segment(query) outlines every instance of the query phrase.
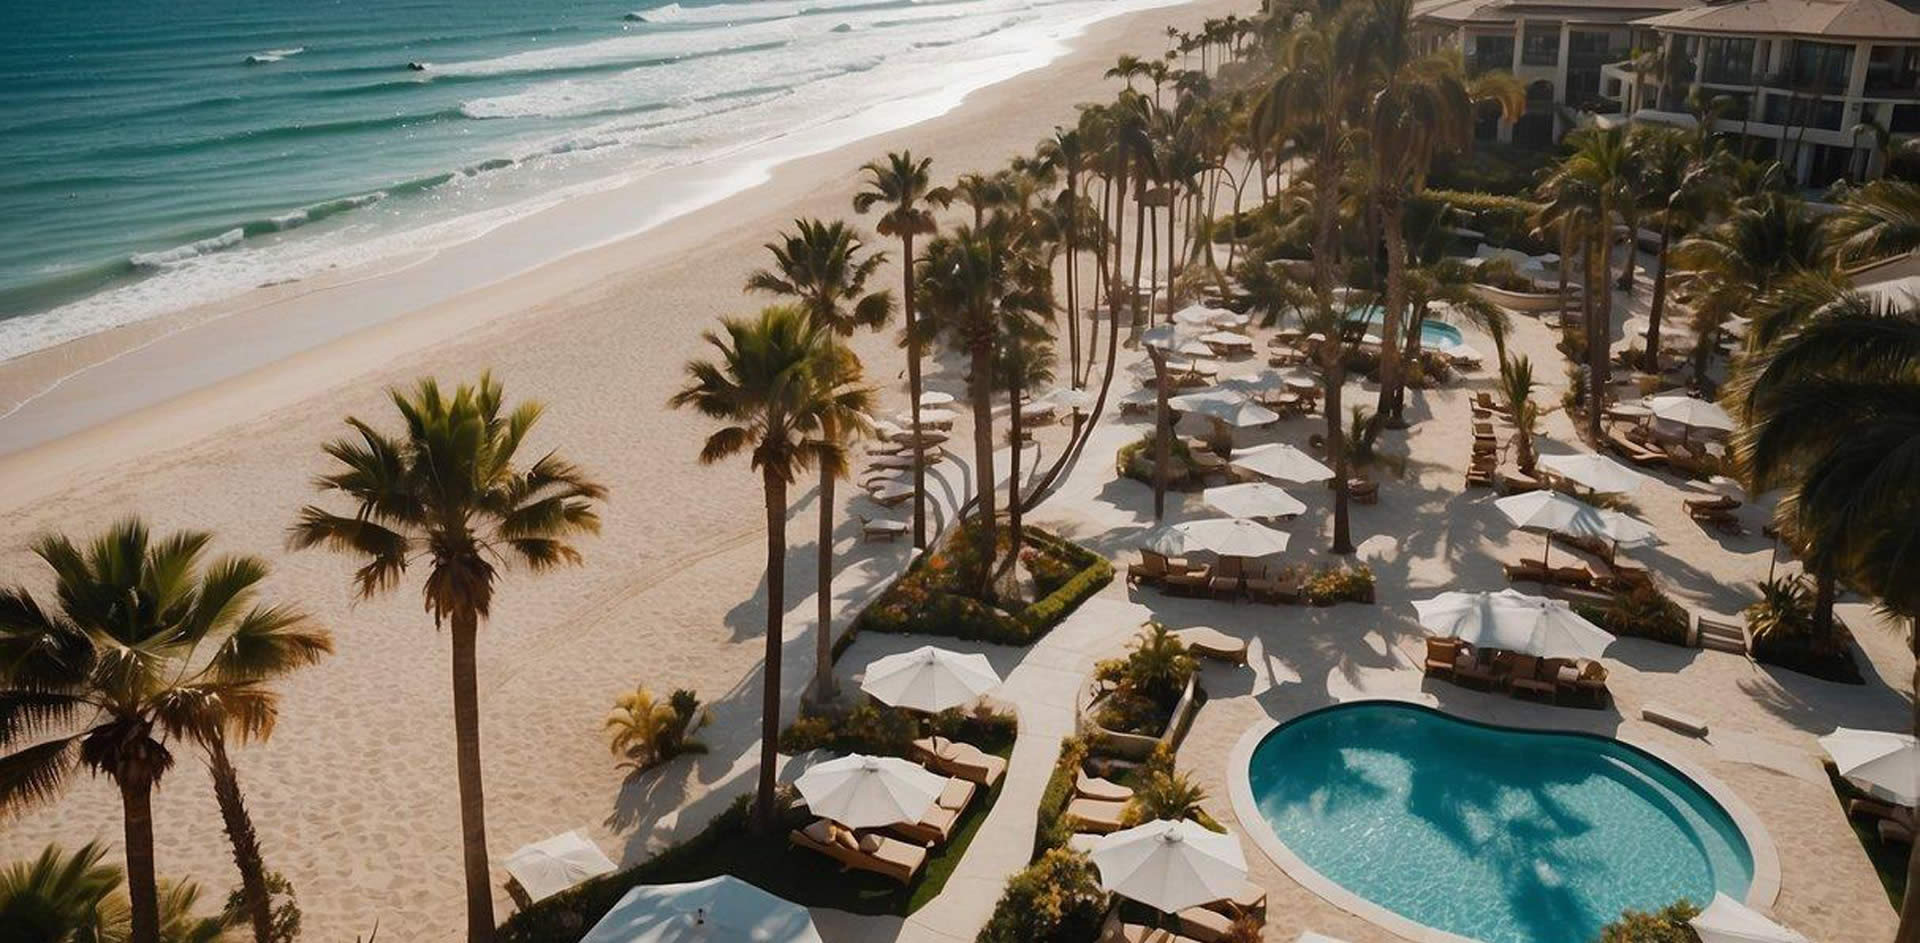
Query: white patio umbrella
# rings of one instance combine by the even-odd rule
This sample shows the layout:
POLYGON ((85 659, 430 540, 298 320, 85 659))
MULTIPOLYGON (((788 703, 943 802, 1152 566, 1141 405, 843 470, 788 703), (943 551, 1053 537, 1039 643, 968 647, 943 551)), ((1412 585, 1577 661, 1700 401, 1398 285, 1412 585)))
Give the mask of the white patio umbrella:
POLYGON ((1448 592, 1413 603, 1421 625, 1436 637, 1458 638, 1474 646, 1521 652, 1542 657, 1571 657, 1598 658, 1616 637, 1576 614, 1566 602, 1523 594, 1511 589, 1494 592, 1448 592))
POLYGON ((1215 331, 1201 335, 1199 340, 1207 344, 1238 345, 1251 346, 1252 341, 1247 335, 1235 332, 1221 330, 1223 331, 1215 331))
POLYGON ((590 878, 617 870, 617 865, 579 831, 575 830, 521 847, 505 859, 504 867, 532 901, 539 901, 572 887, 590 878))
POLYGON ((1150 386, 1133 390, 1119 397, 1118 401, 1124 405, 1156 405, 1158 400, 1158 392, 1150 386))
POLYGON ((1289 537, 1286 533, 1248 520, 1229 518, 1209 518, 1176 524, 1158 529, 1149 538, 1147 548, 1168 556, 1178 556, 1194 551, 1210 551, 1222 556, 1257 557, 1283 552, 1287 549, 1289 537))
POLYGON ((1266 482, 1250 482, 1209 488, 1202 492, 1203 501, 1223 513, 1235 518, 1267 518, 1297 515, 1306 511, 1306 505, 1282 489, 1266 482))
POLYGON ((940 391, 925 391, 920 396, 919 402, 923 409, 943 406, 955 403, 955 398, 952 394, 940 391))
POLYGON ((1627 494, 1635 491, 1648 481, 1648 477, 1608 457, 1591 453, 1570 454, 1544 455, 1539 457, 1538 464, 1552 472, 1598 493, 1627 494))
POLYGON ((1043 403, 1070 410, 1085 410, 1091 408, 1096 400, 1096 396, 1086 389, 1056 388, 1034 400, 1035 405, 1043 403))
POLYGON ((1257 426, 1273 422, 1280 418, 1276 412, 1253 401, 1243 393, 1224 389, 1215 389, 1171 397, 1169 406, 1178 411, 1196 413, 1235 427, 1257 426))
POLYGON ((1232 896, 1245 880, 1246 862, 1236 837, 1212 831, 1191 820, 1158 820, 1103 836, 1093 846, 1089 856, 1100 874, 1102 890, 1132 899, 1167 914, 1232 896))
POLYGON ((794 782, 812 813, 854 829, 880 827, 898 823, 919 821, 944 790, 946 778, 933 773, 922 766, 900 758, 853 754, 814 765, 794 782))
MULTIPOLYGON (((1595 537, 1609 539, 1615 545, 1638 546, 1656 542, 1657 538, 1650 526, 1625 514, 1599 509, 1561 493, 1543 490, 1524 493, 1497 499, 1494 504, 1516 527, 1579 537, 1595 537)), ((1543 564, 1550 554, 1551 540, 1549 535, 1543 564)))
POLYGON ((695 943, 701 941, 740 943, 823 943, 807 909, 732 876, 724 875, 696 882, 664 885, 643 885, 632 888, 582 938, 580 943, 695 943))
POLYGON ((1655 417, 1695 429, 1729 431, 1735 428, 1734 420, 1725 410, 1716 404, 1688 396, 1669 395, 1654 397, 1648 400, 1648 406, 1655 417))
POLYGON ((1808 937, 1781 925, 1723 893, 1717 892, 1707 908, 1688 921, 1703 943, 1811 943, 1808 937))
POLYGON ((1911 734, 1840 727, 1817 741, 1834 761, 1840 773, 1882 799, 1906 806, 1920 805, 1920 746, 1911 734))
POLYGON ((1173 323, 1193 327, 1204 327, 1214 325, 1222 316, 1230 317, 1234 314, 1227 310, 1212 308, 1198 304, 1185 307, 1172 316, 1173 323))
POLYGON ((877 659, 867 666, 861 689, 885 704, 934 714, 968 702, 999 686, 1001 680, 984 654, 964 654, 933 646, 923 646, 913 650, 877 659))
POLYGON ((1334 477, 1334 471, 1295 447, 1282 442, 1233 451, 1230 464, 1245 471, 1271 478, 1300 483, 1324 481, 1334 477))

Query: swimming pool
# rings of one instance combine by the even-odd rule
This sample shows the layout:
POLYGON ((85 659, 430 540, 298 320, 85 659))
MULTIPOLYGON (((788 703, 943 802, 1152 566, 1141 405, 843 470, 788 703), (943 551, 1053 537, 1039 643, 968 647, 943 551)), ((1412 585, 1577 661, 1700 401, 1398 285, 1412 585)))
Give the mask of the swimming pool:
POLYGON ((1755 857, 1738 824, 1700 785, 1653 756, 1614 740, 1582 734, 1517 730, 1478 724, 1410 703, 1371 701, 1340 705, 1306 714, 1270 730, 1246 756, 1250 800, 1285 851, 1338 888, 1416 924, 1488 943, 1584 943, 1625 909, 1655 910, 1683 896, 1703 905, 1717 890, 1743 901, 1755 879, 1755 857))
MULTIPOLYGON (((1426 349, 1441 351, 1464 346, 1464 336, 1457 327, 1430 318, 1422 322, 1422 346, 1426 349)), ((1354 311, 1351 320, 1364 320, 1375 325, 1381 324, 1384 319, 1383 309, 1377 305, 1370 305, 1354 311)))

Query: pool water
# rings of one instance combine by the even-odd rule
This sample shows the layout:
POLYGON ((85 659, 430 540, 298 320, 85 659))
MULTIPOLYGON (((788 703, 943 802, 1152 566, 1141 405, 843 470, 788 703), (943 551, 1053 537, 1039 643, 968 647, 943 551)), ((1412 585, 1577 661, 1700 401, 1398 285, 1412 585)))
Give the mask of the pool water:
POLYGON ((1654 910, 1683 897, 1703 906, 1717 890, 1744 901, 1754 870, 1752 852, 1730 815, 1689 778, 1644 752, 1604 737, 1498 728, 1466 721, 1415 705, 1367 701, 1308 713, 1273 730, 1254 748, 1248 772, 1253 799, 1280 842, 1321 875, 1373 903, 1421 924, 1490 943, 1586 943, 1625 909, 1654 910))
MULTIPOLYGON (((1423 348, 1438 351, 1444 351, 1464 345, 1464 336, 1456 326, 1434 320, 1430 317, 1421 325, 1422 343, 1423 348)), ((1351 320, 1364 320, 1373 325, 1380 325, 1384 319, 1383 309, 1377 305, 1370 305, 1354 311, 1351 320)))

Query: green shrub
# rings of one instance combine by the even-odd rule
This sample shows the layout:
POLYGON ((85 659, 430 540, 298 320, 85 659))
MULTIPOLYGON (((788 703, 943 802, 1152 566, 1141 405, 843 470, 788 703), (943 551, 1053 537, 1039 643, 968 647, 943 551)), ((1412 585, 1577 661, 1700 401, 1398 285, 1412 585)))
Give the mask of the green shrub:
MULTIPOLYGON (((1031 644, 1114 578, 1112 565, 1096 553, 1031 527, 1025 528, 1023 556, 1030 552, 1050 559, 1043 567, 1053 580, 1061 580, 1061 574, 1071 571, 1053 590, 1014 614, 972 596, 983 555, 978 551, 979 529, 976 521, 955 527, 935 550, 923 555, 858 616, 854 630, 927 634, 1015 645, 1031 644)), ((1007 528, 997 529, 1004 544, 1007 528)))
POLYGON ((1476 142, 1470 152, 1437 154, 1427 180, 1428 187, 1444 190, 1474 191, 1503 196, 1523 196, 1532 192, 1540 170, 1552 164, 1558 155, 1553 150, 1529 148, 1495 142, 1476 142))
POLYGON ((1745 608, 1744 613, 1748 627, 1756 640, 1811 639, 1814 628, 1814 604, 1813 591, 1804 576, 1789 575, 1759 583, 1761 599, 1745 608))
POLYGON ((1852 684, 1865 683, 1853 658, 1848 630, 1837 619, 1833 620, 1831 632, 1823 635, 1816 630, 1816 601, 1811 581, 1802 575, 1780 577, 1760 584, 1761 600, 1747 607, 1744 613, 1752 636, 1752 655, 1757 660, 1826 680, 1852 684))
POLYGON ((1374 576, 1370 568, 1364 564, 1350 567, 1336 564, 1323 567, 1306 580, 1302 589, 1303 598, 1311 605, 1327 606, 1344 601, 1372 603, 1374 599, 1374 576))
POLYGON ((1491 245, 1513 249, 1531 254, 1540 254, 1550 249, 1546 242, 1533 235, 1530 219, 1540 208, 1539 204, 1517 196, 1470 191, 1428 188, 1416 200, 1449 207, 1468 220, 1467 225, 1485 234, 1485 242, 1491 245))
MULTIPOLYGON (((912 740, 923 734, 924 715, 867 701, 842 716, 801 715, 780 735, 780 751, 789 754, 824 748, 833 752, 908 757, 912 740)), ((1017 735, 1017 715, 982 704, 967 712, 956 707, 935 715, 930 722, 933 732, 943 737, 968 742, 991 754, 1010 746, 1017 735)))
MULTIPOLYGON (((263 878, 269 897, 270 920, 269 937, 270 943, 294 943, 300 936, 302 915, 292 883, 279 872, 270 870, 264 873, 263 878)), ((250 927, 250 917, 243 887, 236 887, 230 892, 222 911, 222 920, 232 927, 250 927)))
MULTIPOLYGON (((1148 432, 1139 439, 1121 446, 1116 452, 1115 467, 1116 475, 1151 484, 1155 437, 1154 432, 1148 432)), ((1183 486, 1192 475, 1191 449, 1180 436, 1171 436, 1169 444, 1170 465, 1168 479, 1169 486, 1183 486)))
POLYGON ((1699 909, 1684 898, 1652 914, 1628 909, 1615 921, 1603 927, 1596 943, 1699 943, 1699 937, 1686 922, 1699 913, 1699 909))
POLYGON ((1580 603, 1574 606, 1577 613, 1615 635, 1645 638, 1674 645, 1687 645, 1690 621, 1685 609, 1650 584, 1641 584, 1622 592, 1614 592, 1609 602, 1603 605, 1580 603))
POLYGON ((1101 889, 1096 872, 1086 856, 1066 848, 1055 848, 1009 879, 991 917, 976 938, 976 943, 1082 943, 1096 938, 1106 909, 1106 895, 1101 889))
POLYGON ((1062 742, 1060 753, 1037 807, 1034 860, 1049 850, 1065 846, 1074 831, 1064 817, 1064 811, 1073 799, 1078 774, 1087 755, 1087 743, 1076 737, 1067 737, 1062 742))

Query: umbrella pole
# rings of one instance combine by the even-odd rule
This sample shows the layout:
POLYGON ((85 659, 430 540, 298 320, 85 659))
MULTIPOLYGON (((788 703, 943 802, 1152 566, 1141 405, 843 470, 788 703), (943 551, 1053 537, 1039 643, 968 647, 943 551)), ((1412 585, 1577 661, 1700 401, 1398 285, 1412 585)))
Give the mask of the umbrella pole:
POLYGON ((1543 587, 1551 575, 1550 566, 1551 540, 1552 534, 1550 530, 1546 535, 1545 546, 1543 553, 1543 570, 1548 571, 1543 574, 1542 581, 1543 587))

